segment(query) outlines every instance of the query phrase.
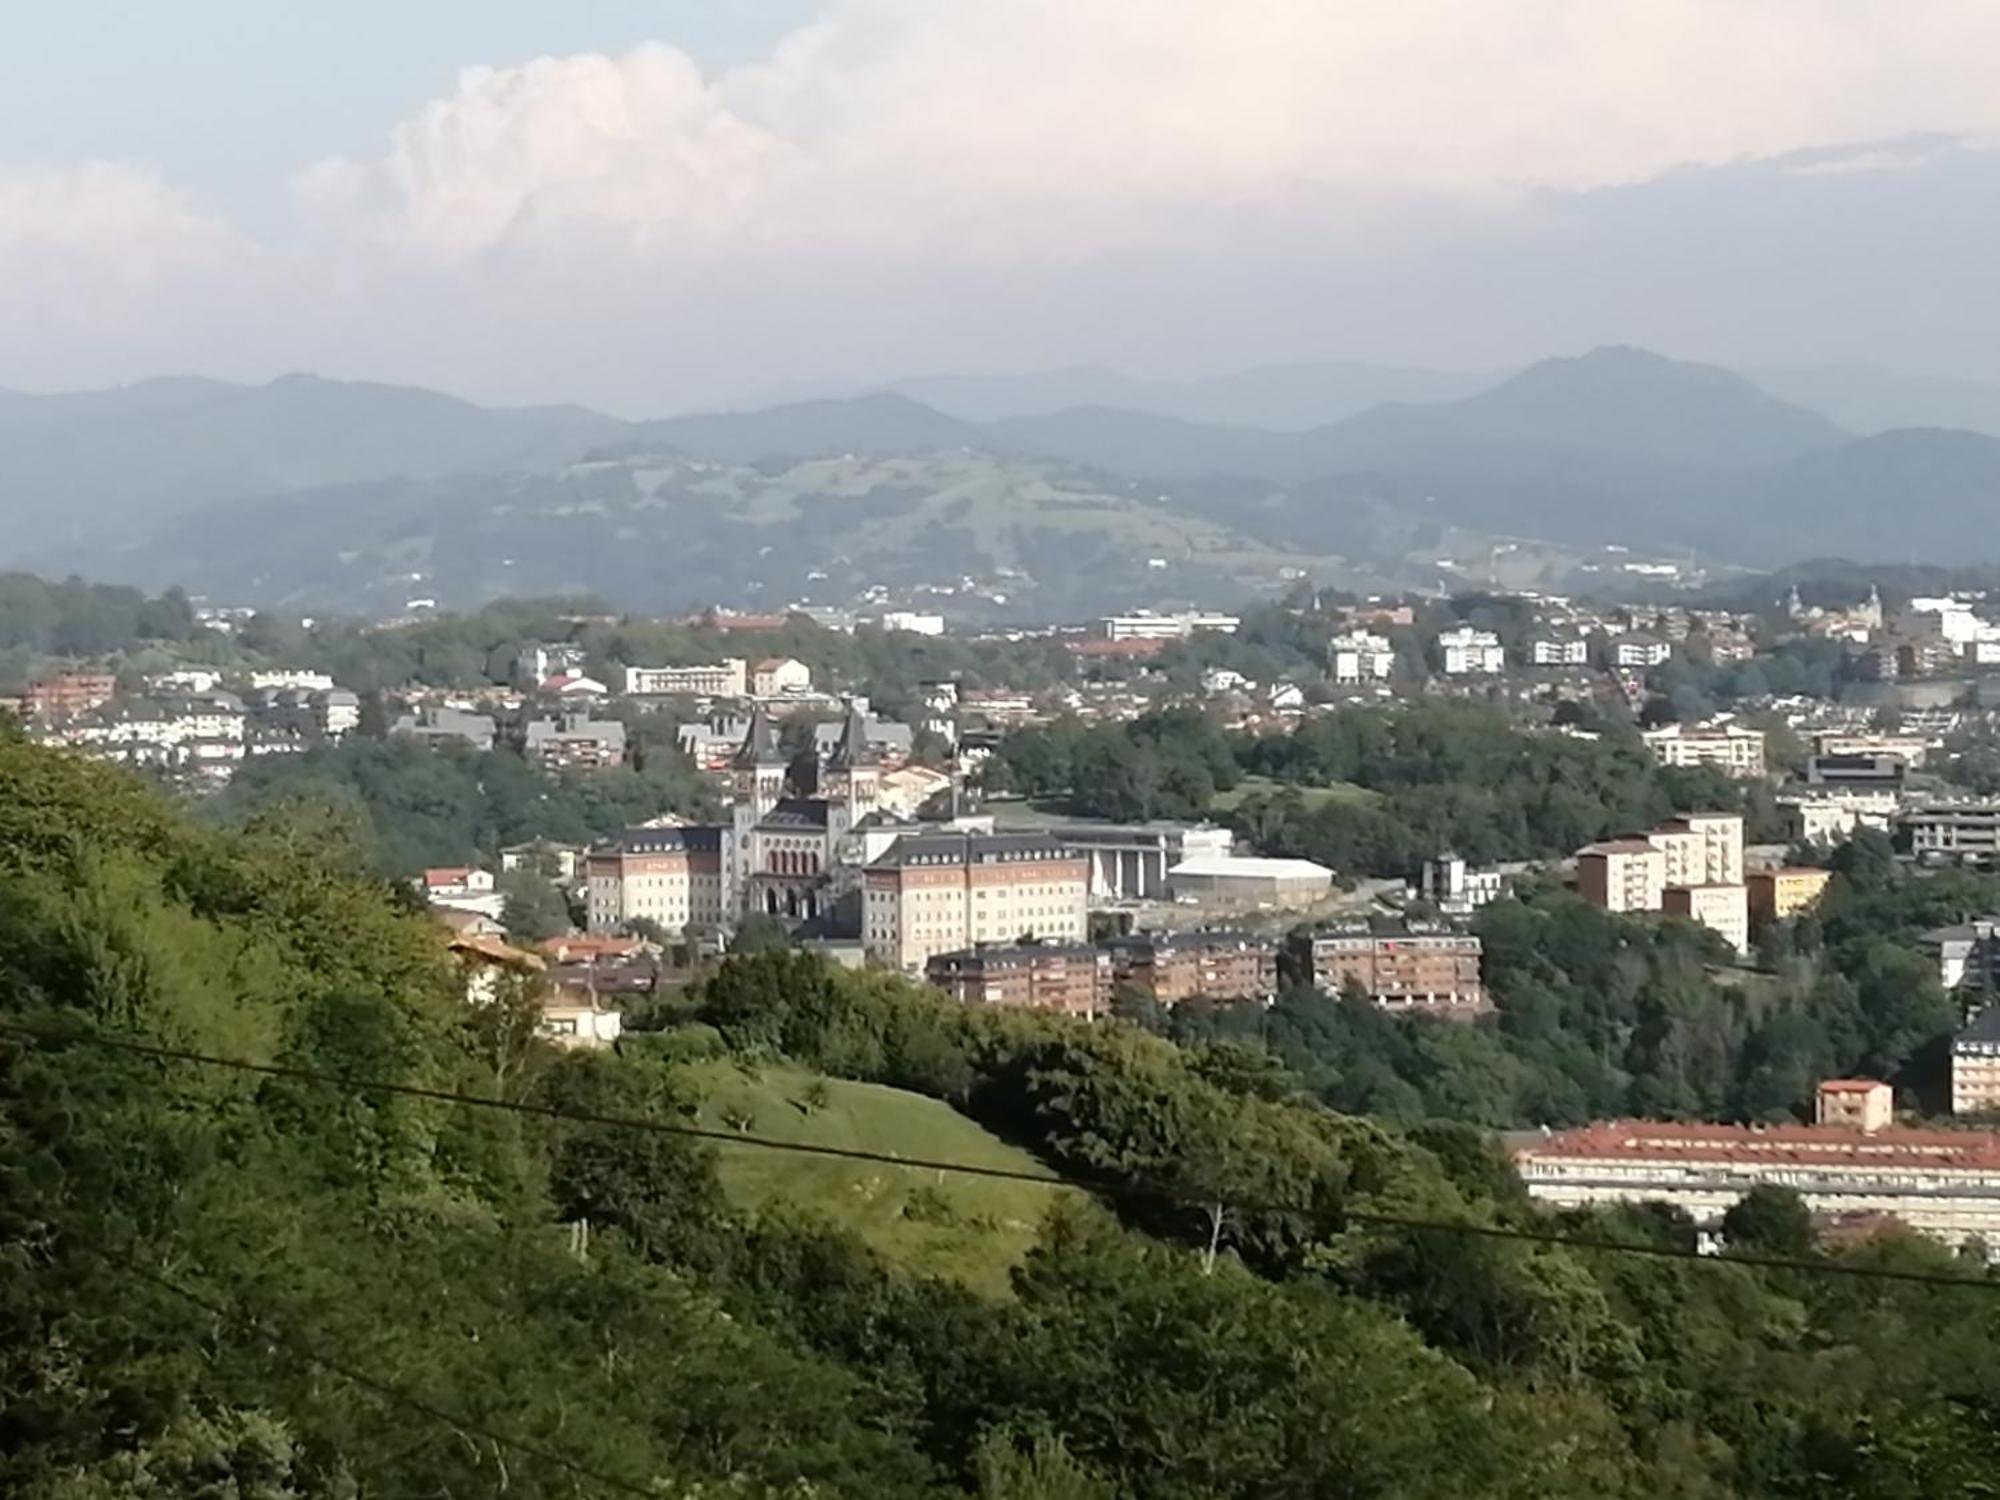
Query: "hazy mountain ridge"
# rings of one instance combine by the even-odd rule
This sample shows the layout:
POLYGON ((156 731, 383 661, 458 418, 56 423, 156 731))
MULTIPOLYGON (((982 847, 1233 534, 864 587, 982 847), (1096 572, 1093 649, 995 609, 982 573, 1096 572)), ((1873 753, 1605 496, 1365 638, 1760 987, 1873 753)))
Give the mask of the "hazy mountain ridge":
POLYGON ((453 530, 492 541, 464 591, 505 591, 509 571, 569 558, 579 574, 546 582, 610 592, 609 575, 650 596, 676 589, 660 568, 687 570, 709 595, 795 576, 762 560, 771 538, 730 535, 745 493, 829 473, 814 460, 928 458, 906 483, 936 486, 955 455, 998 477, 976 499, 982 526, 969 539, 943 509, 964 496, 920 495, 933 534, 920 544, 882 525, 889 486, 865 502, 831 479, 811 522, 784 539, 900 576, 905 564, 944 577, 1043 557, 1047 544, 1113 572, 1145 562, 1129 517, 1150 507, 1161 526, 1216 526, 1275 556, 1366 558, 1379 577, 1391 542, 1451 530, 1579 547, 1610 542, 1682 550, 1748 564, 1778 564, 1808 552, 1963 562, 2000 497, 2000 441, 1976 433, 1917 429, 1860 437, 1725 370, 1616 347, 1540 364, 1455 401, 1385 404, 1303 432, 1283 432, 1097 406, 972 422, 895 392, 633 423, 576 408, 488 409, 429 391, 292 377, 256 388, 185 378, 72 396, 13 396, 0 405, 0 490, 16 504, 16 562, 91 573, 123 570, 156 582, 167 559, 190 587, 244 596, 332 587, 325 555, 354 551, 391 582, 398 526, 441 545, 453 530), (682 514, 701 546, 639 526, 636 534, 665 551, 647 570, 624 556, 620 529, 590 520, 591 547, 543 539, 522 518, 572 514, 580 476, 602 466, 643 469, 645 456, 723 471, 713 483, 734 499, 682 514), (1056 482, 1090 526, 1072 525, 1031 489, 1056 482), (1116 497, 1121 520, 1097 500, 1076 507, 1076 494, 1116 497), (1009 509, 1018 538, 996 541, 1009 509), (948 566, 952 545, 966 549, 964 567, 948 566))

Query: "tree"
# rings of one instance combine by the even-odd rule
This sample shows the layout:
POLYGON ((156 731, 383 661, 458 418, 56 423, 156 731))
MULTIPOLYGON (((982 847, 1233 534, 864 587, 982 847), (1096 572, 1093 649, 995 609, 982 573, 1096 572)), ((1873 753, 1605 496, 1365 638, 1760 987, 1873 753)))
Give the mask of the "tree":
POLYGON ((530 871, 522 870, 502 875, 496 884, 504 896, 502 921, 511 940, 524 945, 534 945, 570 932, 570 910, 562 893, 548 880, 530 871))
POLYGON ((1732 1250, 1791 1258, 1805 1257, 1814 1248, 1815 1236, 1810 1211, 1796 1191, 1779 1185, 1760 1184, 1752 1188, 1724 1214, 1721 1226, 1725 1243, 1732 1250))

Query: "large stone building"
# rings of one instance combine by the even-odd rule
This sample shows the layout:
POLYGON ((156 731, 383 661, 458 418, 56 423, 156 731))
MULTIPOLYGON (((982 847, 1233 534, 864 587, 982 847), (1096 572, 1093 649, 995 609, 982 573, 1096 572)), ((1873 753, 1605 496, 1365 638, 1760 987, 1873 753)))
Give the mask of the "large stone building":
POLYGON ((1818 1116, 1825 1124, 1781 1126, 1611 1121, 1554 1133, 1517 1150, 1514 1163, 1532 1198, 1560 1209, 1655 1200, 1683 1210, 1708 1232, 1750 1188, 1767 1183, 1796 1190, 1815 1214, 1832 1218, 1859 1213, 1895 1217, 1913 1230, 1952 1245, 2000 1243, 2000 1132, 1898 1128, 1886 1122, 1882 1086, 1841 1079, 1831 1084, 1818 1116))
POLYGON ((1312 933, 1300 940, 1314 985, 1332 995, 1356 985, 1376 1005, 1391 1011, 1420 1011, 1467 1018, 1490 1008, 1481 978, 1482 942, 1476 935, 1446 924, 1358 919, 1312 933))
POLYGON ((642 919, 673 933, 691 926, 721 927, 735 916, 729 867, 729 829, 717 826, 665 826, 629 829, 592 849, 585 859, 587 922, 591 932, 609 933, 642 919))
POLYGON ((738 894, 743 911, 811 921, 823 915, 851 882, 861 863, 857 829, 877 812, 881 767, 870 745, 865 715, 858 705, 850 705, 846 727, 823 766, 813 754, 790 758, 780 746, 776 728, 760 707, 753 712, 746 736, 732 765, 732 841, 738 894))
POLYGON ((1083 942, 1088 930, 1088 862, 1075 848, 1047 833, 986 834, 962 831, 904 833, 864 869, 863 944, 869 959, 906 972, 921 973, 931 957, 987 943, 1005 943, 1028 939, 1062 942, 1083 942))

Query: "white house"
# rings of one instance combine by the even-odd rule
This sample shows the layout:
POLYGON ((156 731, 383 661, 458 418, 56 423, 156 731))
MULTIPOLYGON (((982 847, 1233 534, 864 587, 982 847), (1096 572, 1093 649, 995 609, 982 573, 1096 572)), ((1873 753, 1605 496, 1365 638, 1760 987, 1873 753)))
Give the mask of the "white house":
POLYGON ((766 659, 758 662, 752 670, 751 683, 752 695, 758 697, 772 697, 787 693, 809 692, 813 683, 810 670, 803 662, 787 657, 766 659))
POLYGON ((1329 644, 1329 670, 1338 685, 1356 685, 1387 680, 1393 672, 1394 652, 1388 638, 1370 632, 1358 631, 1332 638, 1329 644))

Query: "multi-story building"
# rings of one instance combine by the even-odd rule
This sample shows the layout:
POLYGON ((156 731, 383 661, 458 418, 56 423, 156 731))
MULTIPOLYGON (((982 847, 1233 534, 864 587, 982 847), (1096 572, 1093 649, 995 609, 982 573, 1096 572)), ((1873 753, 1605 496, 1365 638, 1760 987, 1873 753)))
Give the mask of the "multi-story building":
POLYGON ((611 933, 638 919, 648 920, 671 932, 691 926, 722 926, 736 915, 729 904, 728 829, 716 826, 667 826, 629 829, 591 850, 584 861, 588 928, 595 933, 611 933))
POLYGON ((66 672, 35 681, 28 687, 26 707, 31 714, 42 719, 62 719, 89 712, 109 702, 116 693, 116 678, 110 674, 66 672))
POLYGON ((1645 836, 1665 854, 1665 886, 1713 884, 1742 885, 1744 874, 1744 819, 1739 813, 1691 812, 1665 821, 1645 836))
POLYGON ((1609 912, 1620 913, 1660 910, 1665 883, 1666 860, 1663 851, 1645 838, 1628 838, 1604 841, 1584 847, 1577 855, 1578 891, 1587 902, 1609 912))
POLYGON ((1953 1039, 1951 1059, 1952 1112, 1959 1115, 2000 1112, 2000 1004, 1987 1003, 1953 1039))
POLYGON ((1864 827, 1887 832, 1902 802, 1896 793, 1825 788, 1801 789, 1779 796, 1778 805, 1785 810, 1790 836, 1797 841, 1821 844, 1842 842, 1864 827))
POLYGON ((929 957, 923 969, 929 982, 962 1003, 1010 1006, 1046 1010, 1083 1019, 1095 1018, 1109 1007, 1112 982, 1110 956, 1104 951, 1085 944, 1031 944, 984 945, 929 957))
POLYGON ((1505 888, 1505 879, 1499 870, 1475 868, 1455 853, 1447 852, 1424 862, 1415 894, 1450 916, 1465 916, 1501 897, 1505 888))
POLYGON ((1750 872, 1746 878, 1749 913, 1752 923, 1759 926, 1774 921, 1787 920, 1809 910, 1822 895, 1831 877, 1831 871, 1809 866, 1786 866, 1778 868, 1750 872))
POLYGON ((1386 637, 1363 630, 1333 637, 1328 646, 1329 670, 1336 684, 1349 686, 1385 681, 1392 675, 1395 661, 1393 647, 1386 637))
POLYGON ((1612 663, 1623 670, 1644 670, 1663 664, 1672 656, 1672 647, 1669 642, 1643 633, 1632 633, 1616 638, 1611 644, 1612 663))
POLYGON ((1702 883, 1683 885, 1669 885, 1662 893, 1662 910, 1668 914, 1684 917, 1714 931, 1739 954, 1747 953, 1749 945, 1749 925, 1745 885, 1740 883, 1702 883))
POLYGON ((534 720, 525 726, 522 751, 527 759, 548 769, 600 769, 618 766, 623 762, 626 746, 626 726, 618 720, 596 720, 583 713, 566 714, 559 720, 534 720))
POLYGON ((1766 769, 1764 732, 1734 724, 1707 728, 1689 728, 1679 725, 1669 725, 1641 733, 1642 740, 1662 765, 1672 767, 1709 766, 1736 777, 1762 776, 1766 769))
POLYGON ((931 957, 983 943, 1037 940, 1080 942, 1087 936, 1089 869, 1086 857, 1056 836, 1044 833, 983 834, 971 832, 905 833, 864 869, 863 942, 870 960, 911 973, 922 972, 931 957))
POLYGON ((314 694, 312 700, 312 711, 316 729, 325 740, 338 742, 357 729, 360 722, 360 701, 358 696, 350 690, 339 688, 329 688, 314 694))
POLYGON ((1469 1018, 1491 1007, 1481 979, 1482 943, 1476 935, 1445 924, 1356 920, 1305 935, 1301 940, 1314 985, 1330 994, 1339 994, 1350 985, 1357 986, 1376 1005, 1391 1011, 1418 1011, 1469 1018))
POLYGON ((1528 660, 1530 665, 1538 667, 1586 667, 1589 663, 1589 642, 1584 636, 1573 634, 1546 634, 1533 637, 1528 644, 1528 660))
POLYGON ((1905 783, 1907 764, 1900 756, 1873 754, 1841 754, 1819 753, 1807 758, 1804 780, 1808 788, 1862 794, 1885 794, 1893 797, 1900 796, 1905 783))
POLYGON ((1234 633, 1240 626, 1240 617, 1221 613, 1192 611, 1175 614, 1157 614, 1143 611, 1135 614, 1105 617, 1098 622, 1102 637, 1109 640, 1148 639, 1181 640, 1203 633, 1234 633))
POLYGON ((403 715, 391 725, 391 735, 414 739, 432 748, 459 747, 481 752, 493 749, 498 728, 490 715, 471 712, 447 706, 436 706, 422 711, 403 715))
POLYGON ((1440 634, 1437 639, 1443 673, 1450 676, 1499 674, 1505 670, 1505 654, 1497 634, 1466 625, 1440 634))
POLYGON ((737 658, 727 658, 717 663, 653 667, 629 666, 625 667, 624 692, 631 696, 681 696, 741 698, 749 695, 749 675, 747 661, 737 658))
POLYGON ((1148 991, 1160 1004, 1173 1005, 1191 999, 1240 999, 1269 997, 1278 984, 1278 954, 1276 945, 1264 939, 1228 931, 1184 931, 1139 934, 1111 939, 1108 944, 1114 980, 1148 991))
POLYGON ((1814 735, 1814 749, 1817 754, 1825 756, 1894 756, 1912 768, 1921 767, 1930 752, 1931 742, 1922 735, 1873 732, 1825 731, 1814 735))
POLYGON ((262 669, 251 671, 248 675, 249 688, 259 691, 275 691, 290 690, 308 693, 328 691, 335 686, 333 678, 326 673, 304 669, 262 669))
POLYGON ((774 697, 789 693, 800 693, 810 691, 812 684, 811 670, 803 663, 787 656, 761 660, 751 669, 750 691, 756 697, 774 697))
POLYGON ((2000 801, 1935 804, 1904 809, 1893 820, 1913 856, 1924 862, 1990 864, 2000 857, 2000 801))
POLYGON ((845 727, 824 762, 813 756, 803 768, 780 747, 776 729, 759 704, 732 765, 732 848, 737 898, 745 910, 807 921, 820 919, 841 894, 854 890, 863 856, 858 830, 874 820, 879 808, 882 770, 869 738, 866 716, 857 703, 850 705, 845 727))
MULTIPOLYGON (((1816 1215, 1835 1217, 1862 1212, 1893 1217, 1917 1232, 1955 1246, 2000 1239, 2000 1133, 1826 1124, 1782 1126, 1609 1121, 1555 1133, 1516 1151, 1515 1165, 1532 1198, 1561 1209, 1653 1200, 1684 1210, 1712 1234, 1729 1208, 1754 1186, 1769 1184, 1794 1189, 1816 1215)), ((1859 1113, 1879 1121, 1881 1106, 1864 1102, 1859 1113)))

